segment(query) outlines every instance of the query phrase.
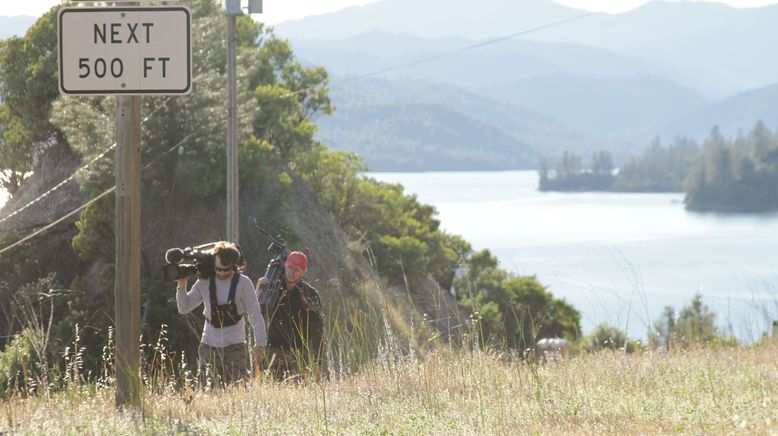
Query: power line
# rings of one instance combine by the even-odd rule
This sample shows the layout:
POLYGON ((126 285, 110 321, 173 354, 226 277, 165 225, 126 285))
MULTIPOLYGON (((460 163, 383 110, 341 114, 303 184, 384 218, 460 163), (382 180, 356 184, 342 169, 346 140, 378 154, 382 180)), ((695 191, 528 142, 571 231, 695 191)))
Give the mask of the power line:
MULTIPOLYGON (((550 23, 470 45, 401 64, 352 77, 335 81, 334 84, 356 81, 405 68, 482 47, 498 43, 518 37, 564 24, 596 14, 593 12, 590 12, 550 23)), ((18 245, 44 232, 95 202, 115 189, 115 185, 78 208, 30 235, 0 250, 0 255, 18 245)), ((0 223, 22 211, 60 187, 73 178, 75 174, 87 167, 103 156, 117 144, 114 143, 97 157, 84 166, 75 171, 72 175, 44 193, 37 198, 29 202, 19 209, 0 219, 0 223)), ((157 108, 142 121, 144 123, 162 107, 166 104, 170 97, 169 95, 157 108)), ((181 142, 142 168, 144 170, 177 147, 181 144, 181 142)), ((291 97, 315 88, 306 88, 285 94, 281 97, 291 97)), ((185 139, 187 139, 192 135, 188 135, 185 139)))
MULTIPOLYGON (((115 189, 115 185, 64 216, 10 245, 0 249, 0 255, 25 242, 47 231, 95 202, 115 189)), ((78 169, 63 181, 28 203, 6 216, 0 219, 0 223, 12 216, 17 214, 51 193, 73 179, 76 174, 107 154, 107 152, 116 146, 115 142, 99 155, 87 164, 78 169)), ((141 120, 141 124, 145 124, 163 107, 169 102, 173 95, 168 95, 145 117, 141 120)), ((188 135, 177 144, 150 162, 141 169, 142 171, 154 164, 192 136, 193 134, 188 135)), ((197 72, 193 81, 196 81, 203 73, 203 69, 197 72)))
MULTIPOLYGON (((56 220, 39 229, 27 236, 17 241, 10 245, 0 249, 0 256, 6 252, 43 233, 49 230, 104 197, 114 191, 117 186, 114 185, 75 209, 56 220)), ((144 166, 141 170, 141 172, 153 165, 165 156, 180 146, 194 135, 194 133, 190 133, 175 145, 144 166)))
MULTIPOLYGON (((536 27, 488 40, 466 46, 404 63, 359 75, 338 80, 333 82, 333 84, 345 83, 364 79, 411 66, 416 65, 482 47, 498 43, 515 38, 564 24, 597 14, 594 12, 588 12, 582 14, 536 27)), ((312 90, 312 88, 305 88, 300 90, 285 94, 281 97, 291 97, 307 91, 312 90)))
POLYGON ((78 173, 86 169, 104 156, 117 145, 114 143, 101 153, 86 164, 76 170, 69 176, 51 188, 44 192, 36 198, 23 205, 23 206, 13 211, 0 219, 0 223, 1 223, 25 210, 43 199, 64 185, 68 182, 73 180, 78 173))
MULTIPOLYGON (((456 49, 390 67, 335 81, 334 84, 351 82, 367 78, 445 57, 497 43, 560 25, 587 17, 596 14, 593 12, 589 12, 533 28, 456 49)), ((50 194, 74 178, 77 173, 85 169, 112 149, 116 144, 114 143, 98 156, 87 164, 78 169, 67 178, 42 194, 38 197, 0 219, 0 223, 21 212, 50 194)), ((150 119, 160 108, 166 104, 170 97, 168 95, 156 109, 141 121, 144 123, 150 119)), ((314 89, 312 88, 306 88, 285 94, 282 97, 289 97, 314 89)))
MULTIPOLYGON (((85 169, 98 160, 106 155, 108 151, 116 147, 116 143, 115 142, 108 147, 99 155, 83 166, 74 171, 71 175, 56 185, 32 200, 0 219, 0 224, 9 218, 21 212, 63 186, 74 178, 77 173, 85 169)), ((142 126, 146 123, 162 109, 175 95, 168 95, 163 98, 161 103, 155 107, 152 111, 141 120, 142 126)), ((196 74, 193 80, 193 82, 202 76, 205 65, 196 74)))
MULTIPOLYGON (((34 199, 30 201, 6 215, 0 218, 0 223, 1 223, 25 210, 43 199, 69 182, 73 180, 78 173, 86 169, 97 161, 105 156, 111 150, 115 148, 116 144, 115 142, 90 161, 76 170, 63 180, 34 199)), ((153 116, 167 103, 171 96, 167 96, 160 105, 159 105, 140 122, 145 123, 153 116)))
POLYGON ((423 63, 482 47, 494 44, 549 28, 564 24, 596 14, 593 12, 589 12, 583 14, 536 27, 500 37, 441 53, 427 57, 411 61, 391 67, 340 80, 341 83, 359 80, 393 71, 415 65, 423 63))

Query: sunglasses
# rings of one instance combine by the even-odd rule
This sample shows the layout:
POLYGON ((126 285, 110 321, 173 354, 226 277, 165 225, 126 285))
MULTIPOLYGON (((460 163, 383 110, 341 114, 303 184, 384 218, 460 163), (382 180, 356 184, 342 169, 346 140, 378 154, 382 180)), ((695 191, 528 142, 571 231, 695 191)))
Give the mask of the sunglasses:
POLYGON ((231 267, 222 268, 214 266, 214 269, 219 272, 227 272, 232 271, 234 267, 231 266, 231 267))

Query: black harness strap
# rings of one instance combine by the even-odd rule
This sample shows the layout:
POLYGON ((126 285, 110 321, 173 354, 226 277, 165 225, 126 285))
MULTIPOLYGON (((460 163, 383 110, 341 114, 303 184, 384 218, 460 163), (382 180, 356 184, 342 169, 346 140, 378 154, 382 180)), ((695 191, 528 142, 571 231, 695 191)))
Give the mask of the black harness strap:
MULTIPOLYGON (((208 321, 215 326, 220 326, 215 323, 213 319, 219 307, 216 295, 216 290, 215 277, 212 277, 209 281, 209 288, 211 308, 211 319, 208 321)), ((236 291, 240 278, 240 273, 236 271, 233 275, 230 286, 230 289, 226 305, 234 305, 236 291)), ((240 317, 242 317, 241 313, 240 317)))

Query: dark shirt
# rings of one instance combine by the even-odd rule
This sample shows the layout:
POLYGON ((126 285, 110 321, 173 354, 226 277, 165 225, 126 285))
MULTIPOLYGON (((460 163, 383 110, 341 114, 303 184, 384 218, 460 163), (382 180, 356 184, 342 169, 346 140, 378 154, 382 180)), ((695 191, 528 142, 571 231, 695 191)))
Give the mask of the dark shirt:
POLYGON ((290 290, 282 290, 274 312, 268 314, 268 345, 272 347, 279 347, 283 349, 292 349, 307 354, 309 353, 317 362, 323 353, 324 321, 321 311, 321 302, 317 291, 306 282, 301 281, 290 290))

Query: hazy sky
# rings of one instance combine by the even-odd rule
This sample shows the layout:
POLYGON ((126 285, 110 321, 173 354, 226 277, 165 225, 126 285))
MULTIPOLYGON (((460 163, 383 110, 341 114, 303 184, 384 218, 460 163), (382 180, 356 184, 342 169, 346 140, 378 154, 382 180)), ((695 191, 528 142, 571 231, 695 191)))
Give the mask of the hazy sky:
MULTIPOLYGON (((288 20, 337 10, 352 5, 361 5, 373 2, 377 0, 264 0, 264 13, 255 18, 273 24, 288 20)), ((27 15, 38 16, 47 11, 51 6, 61 3, 67 3, 67 0, 0 0, 0 15, 12 16, 17 15, 27 15)), ((622 12, 636 7, 647 2, 647 0, 556 0, 557 2, 580 9, 611 12, 622 12)), ((778 0, 713 0, 718 2, 725 3, 738 7, 751 7, 777 3, 778 0)))

